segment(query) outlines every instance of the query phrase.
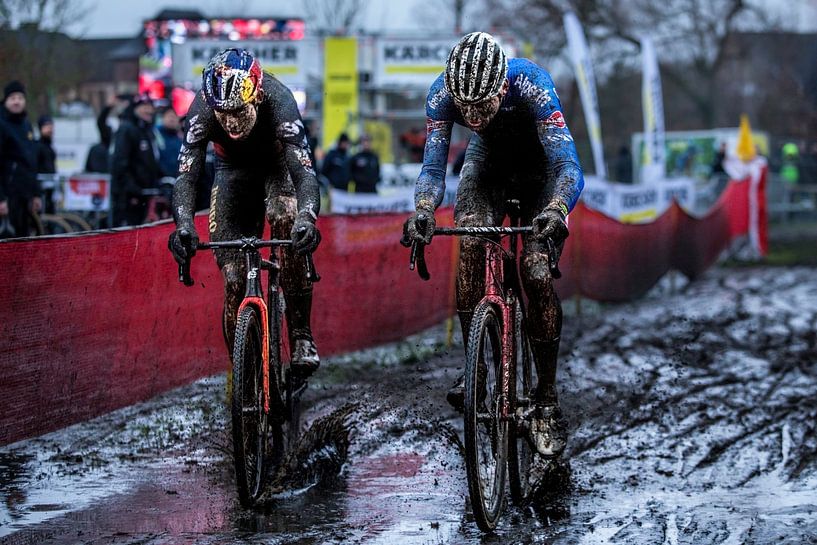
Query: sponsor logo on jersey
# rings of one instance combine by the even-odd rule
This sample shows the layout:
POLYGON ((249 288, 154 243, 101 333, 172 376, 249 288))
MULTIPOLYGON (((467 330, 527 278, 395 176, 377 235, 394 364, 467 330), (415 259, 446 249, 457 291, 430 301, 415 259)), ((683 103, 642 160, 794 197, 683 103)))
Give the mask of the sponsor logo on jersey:
POLYGON ((567 127, 562 112, 556 109, 545 121, 545 126, 548 128, 557 128, 561 129, 567 127))
POLYGON ((439 107, 442 102, 449 94, 445 86, 442 86, 440 90, 439 90, 429 99, 428 103, 431 109, 435 110, 439 107))
POLYGON ((530 80, 525 74, 520 74, 514 81, 514 85, 518 89, 521 96, 531 100, 539 106, 543 106, 552 101, 552 98, 548 89, 543 89, 530 80))

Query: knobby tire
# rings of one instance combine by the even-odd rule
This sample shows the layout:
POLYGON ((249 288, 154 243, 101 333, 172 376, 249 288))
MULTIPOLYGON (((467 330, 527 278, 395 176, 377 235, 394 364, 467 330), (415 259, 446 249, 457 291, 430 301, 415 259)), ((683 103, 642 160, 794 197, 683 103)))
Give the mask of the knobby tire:
POLYGON ((506 478, 507 472, 508 422, 499 422, 497 409, 501 393, 501 380, 502 334, 499 315, 491 304, 483 302, 477 306, 471 326, 466 354, 464 419, 465 423, 465 456, 469 493, 472 508, 477 524, 482 531, 489 532, 495 528, 504 507, 506 478), (479 368, 488 356, 492 361, 485 365, 484 388, 480 388, 479 368), (491 416, 490 422, 477 422, 480 411, 491 416), (494 379, 493 390, 488 386, 492 373, 494 379), (488 458, 483 462, 481 454, 488 458), (482 390, 487 390, 486 394, 482 396, 482 390), (490 464, 491 457, 494 463, 490 464))
POLYGON ((237 320, 233 358, 233 383, 231 404, 233 447, 237 487, 240 502, 245 508, 254 505, 263 491, 265 476, 265 458, 268 439, 269 421, 263 409, 263 365, 262 326, 259 314, 255 308, 249 306, 242 309, 237 320))

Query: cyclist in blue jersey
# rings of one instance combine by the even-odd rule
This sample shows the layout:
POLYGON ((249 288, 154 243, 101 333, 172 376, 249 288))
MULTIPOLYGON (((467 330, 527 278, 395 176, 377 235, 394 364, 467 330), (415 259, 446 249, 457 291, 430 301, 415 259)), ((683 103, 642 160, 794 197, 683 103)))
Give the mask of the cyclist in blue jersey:
MULTIPOLYGON (((532 412, 529 416, 529 439, 541 456, 552 457, 561 453, 566 443, 566 427, 558 402, 555 384, 557 360, 562 322, 562 310, 549 272, 546 239, 551 238, 560 254, 568 234, 566 219, 578 200, 584 181, 573 139, 562 114, 560 102, 549 73, 529 60, 517 58, 508 59, 495 38, 484 32, 474 32, 463 37, 452 49, 445 70, 431 86, 426 103, 427 133, 423 167, 415 188, 415 212, 405 223, 406 241, 430 242, 435 227, 434 214, 444 195, 446 166, 453 124, 457 123, 473 131, 466 153, 455 205, 456 226, 497 226, 503 224, 507 199, 517 198, 521 206, 522 222, 533 226, 532 236, 525 237, 521 266, 522 279, 528 299, 528 329, 538 377, 532 412)), ((476 237, 461 237, 457 278, 457 306, 464 338, 467 339, 474 308, 483 295, 485 263, 484 247, 476 237)), ((448 401, 461 411, 464 395, 464 381, 461 377, 448 393, 448 401)))

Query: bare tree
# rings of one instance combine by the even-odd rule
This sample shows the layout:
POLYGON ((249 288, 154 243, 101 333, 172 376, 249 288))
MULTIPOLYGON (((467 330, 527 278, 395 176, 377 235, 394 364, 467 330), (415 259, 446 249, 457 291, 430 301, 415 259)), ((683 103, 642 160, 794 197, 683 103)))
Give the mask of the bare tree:
POLYGON ((82 22, 90 11, 85 0, 0 0, 0 54, 0 81, 5 82, 14 79, 22 81, 28 89, 29 108, 33 114, 51 111, 58 93, 75 86, 81 81, 89 65, 81 59, 81 47, 64 33, 65 29, 82 22))
POLYGON ((347 34, 352 30, 352 26, 357 22, 365 10, 367 4, 366 0, 305 0, 304 3, 308 20, 316 28, 321 31, 337 34, 347 34))
POLYGON ((461 34, 467 31, 483 27, 485 20, 482 16, 483 0, 421 0, 414 5, 415 18, 426 27, 430 28, 452 30, 454 34, 461 34))
POLYGON ((703 123, 711 127, 715 119, 716 75, 724 62, 727 43, 735 33, 745 30, 773 29, 778 27, 778 22, 770 14, 766 6, 742 0, 631 0, 625 2, 618 0, 488 0, 494 24, 515 30, 535 44, 538 52, 546 56, 556 55, 566 45, 562 27, 563 15, 568 11, 574 11, 582 23, 595 52, 594 61, 602 76, 614 66, 637 63, 641 37, 647 33, 652 37, 661 55, 663 73, 696 107, 703 123))

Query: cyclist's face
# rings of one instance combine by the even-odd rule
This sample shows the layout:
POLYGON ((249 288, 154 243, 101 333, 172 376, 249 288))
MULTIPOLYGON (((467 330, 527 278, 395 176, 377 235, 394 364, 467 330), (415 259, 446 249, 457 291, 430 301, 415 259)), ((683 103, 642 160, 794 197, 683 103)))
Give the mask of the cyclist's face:
POLYGON ((500 90, 499 94, 476 103, 472 103, 468 104, 455 100, 456 105, 463 117, 465 122, 470 129, 476 132, 483 130, 491 121, 498 111, 502 100, 508 89, 507 79, 500 90))
POLYGON ((241 140, 246 138, 252 130, 257 120, 257 109, 255 105, 251 103, 247 103, 241 108, 235 111, 225 112, 216 111, 215 114, 217 119, 222 127, 231 139, 236 140, 241 140))

